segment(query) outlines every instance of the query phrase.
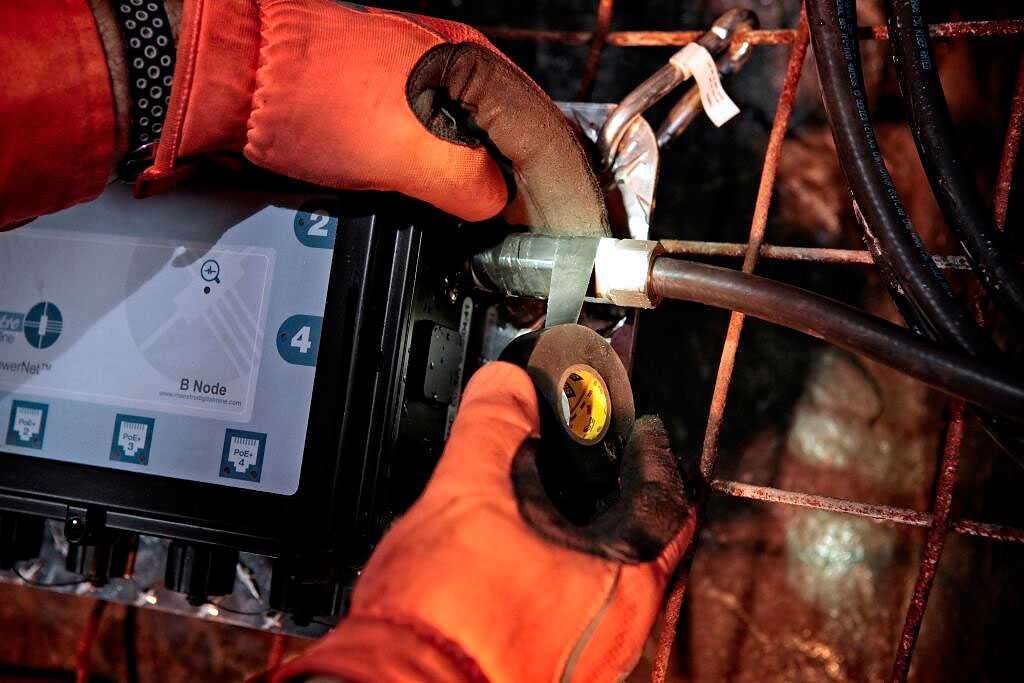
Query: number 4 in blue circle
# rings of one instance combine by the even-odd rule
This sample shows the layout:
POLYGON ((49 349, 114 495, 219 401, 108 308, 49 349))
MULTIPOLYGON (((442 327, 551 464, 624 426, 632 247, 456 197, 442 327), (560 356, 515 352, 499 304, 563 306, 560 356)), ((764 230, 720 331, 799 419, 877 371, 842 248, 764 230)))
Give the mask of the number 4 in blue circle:
POLYGON ((334 245, 338 223, 338 203, 337 199, 317 198, 305 202, 296 213, 293 223, 295 234, 299 241, 303 244, 310 247, 331 249, 334 245))
POLYGON ((277 348, 282 358, 288 363, 300 365, 315 366, 322 326, 323 317, 304 315, 293 315, 284 321, 278 331, 276 339, 277 348))

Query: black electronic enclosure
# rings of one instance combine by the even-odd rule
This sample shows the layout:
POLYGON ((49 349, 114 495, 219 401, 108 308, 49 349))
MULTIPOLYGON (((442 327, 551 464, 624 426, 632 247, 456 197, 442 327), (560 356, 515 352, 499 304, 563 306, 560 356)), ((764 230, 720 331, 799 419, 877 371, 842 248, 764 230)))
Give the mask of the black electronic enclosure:
MULTIPOLYGON (((466 333, 465 297, 458 291, 462 258, 453 241, 452 220, 411 202, 386 195, 369 206, 361 195, 343 195, 339 200, 325 199, 325 208, 339 218, 299 488, 290 496, 0 453, 0 530, 18 528, 17 521, 42 517, 63 520, 69 540, 101 547, 104 562, 77 565, 96 569, 109 560, 111 539, 119 534, 147 534, 174 539, 168 576, 185 584, 221 550, 253 552, 276 557, 271 604, 279 610, 327 615, 337 610, 339 590, 347 581, 346 570, 362 564, 387 523, 418 494, 442 451, 452 395, 457 396, 463 372, 451 372, 450 363, 463 359, 460 320, 466 333), (443 374, 434 373, 422 357, 451 359, 443 374), (313 593, 303 593, 306 583, 317 587, 313 593)), ((15 532, 8 541, 0 532, 0 545, 26 544, 15 532)), ((199 598, 206 592, 201 584, 187 589, 199 598)), ((38 524, 22 523, 21 527, 38 534, 38 524)))

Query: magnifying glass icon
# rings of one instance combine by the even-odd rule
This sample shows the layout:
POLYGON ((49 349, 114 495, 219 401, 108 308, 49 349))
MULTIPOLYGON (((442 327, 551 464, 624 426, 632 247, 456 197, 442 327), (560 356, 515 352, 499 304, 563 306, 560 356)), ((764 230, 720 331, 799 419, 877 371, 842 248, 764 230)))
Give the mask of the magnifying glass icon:
POLYGON ((215 259, 208 259, 202 264, 201 271, 201 276, 204 281, 220 283, 219 275, 220 273, 220 265, 215 259))

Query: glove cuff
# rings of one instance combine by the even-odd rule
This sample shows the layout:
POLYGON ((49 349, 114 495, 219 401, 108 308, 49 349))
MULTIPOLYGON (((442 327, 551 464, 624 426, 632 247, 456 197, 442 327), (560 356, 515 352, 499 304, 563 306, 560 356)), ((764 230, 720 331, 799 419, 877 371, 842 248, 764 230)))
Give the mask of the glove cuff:
POLYGON ((135 192, 138 197, 151 196, 180 182, 194 167, 193 157, 213 152, 241 152, 246 142, 247 122, 252 109, 260 47, 260 12, 257 0, 185 0, 172 91, 163 132, 154 157, 154 162, 136 181, 135 192))
POLYGON ((388 615, 352 614, 339 623, 338 627, 312 648, 261 678, 272 683, 304 679, 319 675, 357 683, 373 681, 383 683, 416 680, 444 683, 486 683, 487 678, 475 661, 454 641, 422 622, 388 615))

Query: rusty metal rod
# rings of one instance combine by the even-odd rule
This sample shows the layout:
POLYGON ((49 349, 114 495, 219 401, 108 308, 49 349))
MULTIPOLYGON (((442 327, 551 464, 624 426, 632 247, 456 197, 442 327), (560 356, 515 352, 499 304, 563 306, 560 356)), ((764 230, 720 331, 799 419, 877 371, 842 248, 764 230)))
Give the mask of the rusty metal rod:
MULTIPOLYGON (((933 507, 934 520, 929 528, 911 601, 906 614, 890 679, 895 683, 905 683, 909 675, 912 658, 927 605, 944 547, 945 538, 950 528, 949 517, 962 447, 964 424, 964 404, 958 401, 953 404, 933 507)), ((1024 57, 1022 57, 999 169, 995 199, 995 222, 997 230, 1003 230, 1024 117, 1024 57)), ((978 324, 984 326, 984 316, 981 304, 982 292, 980 288, 973 293, 972 302, 978 324)), ((1011 540, 1004 535, 1001 540, 1011 540)))
POLYGON ((577 101, 589 101, 594 84, 614 12, 614 0, 598 0, 594 30, 590 41, 590 47, 585 65, 584 72, 576 96, 577 101))
MULTIPOLYGON (((910 509, 800 492, 755 485, 730 480, 716 479, 711 481, 710 490, 734 497, 852 515, 906 526, 925 528, 932 526, 933 516, 929 513, 910 509)), ((1024 529, 1003 526, 970 520, 956 520, 948 526, 955 533, 1005 542, 1024 543, 1024 529)))
POLYGON ((967 520, 957 520, 950 525, 951 530, 960 534, 1006 542, 1024 543, 1024 529, 967 520))
MULTIPOLYGON (((937 23, 929 26, 929 35, 934 38, 989 37, 1017 36, 1024 33, 1024 20, 993 20, 937 23)), ((582 46, 590 44, 594 39, 595 31, 569 31, 492 27, 481 27, 480 31, 493 40, 528 41, 582 46)), ((609 46, 622 47, 682 46, 694 41, 703 34, 703 30, 686 30, 682 31, 612 31, 607 34, 605 44, 609 46)), ((755 45, 780 45, 793 43, 797 37, 797 29, 762 29, 745 33, 741 40, 748 40, 755 45)), ((858 35, 861 39, 874 40, 887 40, 888 32, 885 26, 859 26, 858 35)))
MULTIPOLYGON (((766 151, 747 244, 743 256, 743 272, 753 273, 763 240, 782 146, 787 130, 809 43, 809 32, 805 10, 801 9, 797 31, 799 38, 792 48, 780 93, 766 151)), ((706 427, 699 470, 706 481, 711 478, 718 453, 718 442, 744 318, 741 313, 732 312, 722 351, 706 427)))
POLYGON ((932 519, 929 527, 911 600, 905 618, 891 674, 891 680, 897 683, 906 682, 911 662, 949 528, 949 520, 964 434, 964 418, 965 404, 961 401, 956 401, 952 404, 950 421, 948 426, 933 507, 932 519))
MULTIPOLYGON (((761 244, 758 257, 767 259, 842 264, 874 265, 870 252, 863 250, 811 247, 801 247, 761 244)), ((705 256, 735 258, 744 258, 747 252, 747 244, 688 240, 663 239, 660 243, 667 253, 692 256, 705 256)), ((970 266, 964 256, 956 255, 933 255, 933 260, 939 269, 969 270, 970 266)))
POLYGON ((710 482, 711 490, 735 497, 782 504, 847 514, 916 527, 928 527, 932 521, 929 513, 914 510, 814 494, 797 492, 721 479, 716 479, 710 482))
POLYGON ((1022 55, 1020 63, 1015 91, 1012 103, 1009 123, 1005 139, 1003 152, 999 169, 995 197, 995 217, 997 226, 1001 231, 1005 226, 1006 216, 1016 160, 1019 150, 1022 131, 1024 127, 1024 55, 1022 55))

